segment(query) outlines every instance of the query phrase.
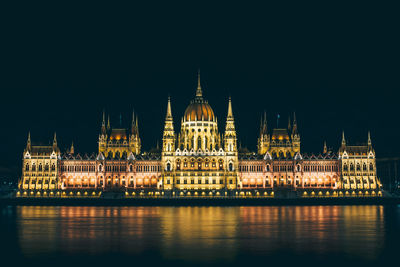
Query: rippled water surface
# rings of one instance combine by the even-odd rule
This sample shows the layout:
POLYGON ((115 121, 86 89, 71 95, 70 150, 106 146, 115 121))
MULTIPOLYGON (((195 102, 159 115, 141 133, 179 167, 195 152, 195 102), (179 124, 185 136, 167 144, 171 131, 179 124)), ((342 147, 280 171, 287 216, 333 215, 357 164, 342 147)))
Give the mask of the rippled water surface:
POLYGON ((400 207, 394 206, 301 206, 279 207, 58 207, 23 206, 1 208, 1 260, 6 261, 11 260, 15 262, 36 265, 47 264, 57 266, 64 265, 111 265, 120 264, 129 266, 170 264, 175 265, 195 264, 204 265, 238 265, 255 264, 259 266, 285 264, 334 265, 374 265, 384 263, 393 263, 400 255, 400 207))

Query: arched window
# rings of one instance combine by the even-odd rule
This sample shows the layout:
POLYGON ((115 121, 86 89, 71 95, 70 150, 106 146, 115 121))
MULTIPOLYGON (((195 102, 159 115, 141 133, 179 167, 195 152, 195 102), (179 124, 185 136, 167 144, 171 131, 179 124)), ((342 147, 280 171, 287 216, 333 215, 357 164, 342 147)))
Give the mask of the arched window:
POLYGON ((32 166, 32 171, 36 171, 36 165, 34 163, 32 166))
POLYGON ((38 171, 42 171, 42 166, 43 165, 39 164, 38 171))
POLYGON ((194 135, 191 139, 191 148, 195 149, 194 148, 194 135))
POLYGON ((52 164, 51 171, 55 171, 55 164, 52 164))
POLYGON ((350 167, 350 171, 354 171, 354 166, 351 162, 350 167))
POLYGON ((270 165, 266 165, 266 171, 269 172, 270 170, 270 165))
POLYGON ((198 140, 197 149, 201 149, 201 137, 198 137, 198 140))
POLYGON ((371 172, 372 171, 374 170, 374 167, 372 163, 370 163, 370 168, 369 166, 371 172))
POLYGON ((29 164, 26 164, 26 166, 25 171, 29 171, 29 164))
POLYGON ((133 165, 131 163, 129 166, 129 171, 132 172, 133 170, 133 165))
POLYGON ((363 171, 367 171, 367 166, 364 162, 363 167, 363 171))
POLYGON ((45 171, 49 171, 49 165, 47 163, 45 166, 45 170, 44 168, 45 171))
POLYGON ((360 165, 360 164, 355 165, 358 167, 356 167, 357 171, 360 171, 361 170, 360 165))
POLYGON ((296 167, 297 172, 300 172, 301 170, 301 166, 298 164, 296 167))
POLYGON ((98 167, 98 171, 101 172, 102 171, 102 167, 101 163, 98 167))
POLYGON ((228 170, 231 171, 233 171, 233 164, 231 161, 228 166, 228 170))
POLYGON ((171 171, 171 164, 169 163, 167 163, 166 168, 167 171, 171 171))
POLYGON ((205 138, 205 147, 207 150, 208 146, 208 140, 206 136, 205 138))
POLYGON ((348 167, 347 164, 344 164, 344 168, 343 166, 344 171, 348 171, 348 167))

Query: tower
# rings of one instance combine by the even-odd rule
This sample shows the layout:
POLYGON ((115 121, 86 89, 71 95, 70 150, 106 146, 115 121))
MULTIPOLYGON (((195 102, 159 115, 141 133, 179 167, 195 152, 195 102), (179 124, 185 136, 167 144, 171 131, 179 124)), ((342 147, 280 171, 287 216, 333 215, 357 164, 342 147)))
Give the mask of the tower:
POLYGON ((169 172, 172 171, 173 169, 174 156, 175 146, 175 136, 173 124, 173 119, 172 115, 170 97, 168 97, 167 109, 164 128, 163 134, 162 157, 162 166, 164 170, 168 172, 168 173, 165 175, 169 177, 169 172))
POLYGON ((226 158, 227 166, 226 164, 227 174, 225 182, 227 189, 234 189, 238 183, 236 170, 238 169, 238 160, 237 141, 237 137, 234 122, 234 115, 233 117, 231 98, 229 97, 227 117, 226 122, 226 126, 224 136, 224 147, 226 158))
POLYGON ((300 152, 300 136, 298 132, 298 127, 296 117, 295 111, 293 114, 293 122, 291 138, 292 144, 292 149, 293 155, 298 152, 300 152))
POLYGON ((135 117, 134 110, 132 113, 131 132, 130 130, 129 141, 129 151, 136 155, 139 154, 140 154, 141 148, 141 141, 139 136, 138 121, 138 116, 135 117))
POLYGON ((102 152, 106 151, 108 133, 110 126, 110 121, 108 116, 108 125, 106 129, 105 111, 103 110, 102 122, 100 136, 99 134, 99 139, 98 143, 99 147, 99 153, 102 152))
POLYGON ((163 136, 163 145, 162 152, 168 154, 172 154, 175 150, 175 136, 173 124, 173 119, 171 110, 171 106, 170 97, 168 97, 167 109, 165 121, 163 136))
POLYGON ((226 123, 225 133, 224 136, 224 150, 229 153, 237 153, 237 140, 234 122, 234 119, 232 109, 231 99, 229 96, 228 109, 226 123))
POLYGON ((258 139, 258 154, 262 155, 266 153, 268 151, 270 144, 270 137, 268 133, 267 120, 266 112, 264 112, 264 116, 262 118, 261 116, 260 131, 260 135, 258 139))

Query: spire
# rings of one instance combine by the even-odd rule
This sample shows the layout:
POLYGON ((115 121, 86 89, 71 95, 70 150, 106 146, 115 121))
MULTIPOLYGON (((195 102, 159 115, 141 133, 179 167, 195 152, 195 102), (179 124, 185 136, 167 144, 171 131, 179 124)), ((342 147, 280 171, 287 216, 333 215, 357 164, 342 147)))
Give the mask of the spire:
POLYGON ((342 135, 342 146, 346 146, 346 142, 344 132, 343 130, 342 135))
POLYGON ((168 96, 168 101, 167 108, 166 119, 167 119, 171 118, 172 120, 172 114, 171 109, 170 96, 168 96))
POLYGON ((110 130, 110 116, 108 115, 107 129, 108 130, 110 130))
POLYGON ((53 144, 53 148, 57 147, 57 143, 56 132, 54 133, 53 144))
POLYGON ((164 133, 171 131, 173 132, 173 120, 171 108, 171 99, 169 95, 168 97, 167 108, 165 122, 164 133))
POLYGON ((228 109, 226 121, 225 137, 228 136, 236 136, 234 121, 234 117, 233 115, 232 108, 231 97, 229 97, 228 104, 228 109))
POLYGON ((227 118, 232 118, 233 120, 233 115, 231 101, 231 97, 229 97, 228 107, 228 111, 227 118))
MULTIPOLYGON (((162 149, 163 153, 171 153, 176 150, 175 149, 175 142, 176 142, 174 129, 172 113, 171 108, 171 100, 169 96, 168 97, 167 108, 165 121, 163 135, 163 140, 162 149)), ((158 139, 157 141, 157 151, 158 149, 158 139)))
POLYGON ((288 117, 288 130, 290 131, 291 130, 291 126, 290 115, 288 117))
POLYGON ((297 124, 296 115, 294 111, 293 116, 293 124, 292 131, 292 135, 296 135, 298 134, 297 129, 298 131, 297 126, 297 124))
POLYGON ((136 115, 135 124, 135 132, 137 136, 139 136, 138 121, 138 115, 136 115))
POLYGON ((196 98, 202 98, 202 90, 201 86, 200 73, 200 68, 198 71, 198 81, 196 93, 196 98))
POLYGON ((327 154, 327 148, 326 141, 324 141, 323 153, 326 154, 327 154))
POLYGON ((371 146, 372 144, 370 133, 370 131, 368 131, 368 146, 371 146))
POLYGON ((267 125, 268 127, 267 122, 267 116, 266 111, 264 111, 264 115, 263 126, 263 134, 267 134, 268 130, 267 125))
POLYGON ((104 134, 106 133, 106 129, 105 116, 105 112, 103 109, 102 124, 101 129, 101 133, 104 134))
POLYGON ((69 153, 72 154, 74 154, 74 148, 73 141, 72 141, 69 153))
POLYGON ((30 132, 29 130, 28 135, 26 149, 29 150, 31 149, 31 139, 30 132))
POLYGON ((132 117, 131 130, 131 134, 135 134, 136 130, 135 117, 135 110, 132 110, 132 117))

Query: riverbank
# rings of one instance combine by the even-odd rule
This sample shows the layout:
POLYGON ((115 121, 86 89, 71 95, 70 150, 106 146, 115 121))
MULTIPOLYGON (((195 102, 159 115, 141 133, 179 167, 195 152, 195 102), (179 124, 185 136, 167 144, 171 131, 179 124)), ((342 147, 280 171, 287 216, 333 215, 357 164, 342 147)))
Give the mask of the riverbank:
POLYGON ((371 197, 367 198, 345 197, 340 198, 330 197, 326 197, 320 198, 317 197, 313 198, 280 199, 274 198, 132 198, 116 199, 94 198, 6 198, 0 199, 0 205, 7 205, 42 206, 273 206, 280 205, 284 206, 303 205, 393 205, 400 204, 400 198, 396 197, 371 197))

